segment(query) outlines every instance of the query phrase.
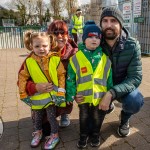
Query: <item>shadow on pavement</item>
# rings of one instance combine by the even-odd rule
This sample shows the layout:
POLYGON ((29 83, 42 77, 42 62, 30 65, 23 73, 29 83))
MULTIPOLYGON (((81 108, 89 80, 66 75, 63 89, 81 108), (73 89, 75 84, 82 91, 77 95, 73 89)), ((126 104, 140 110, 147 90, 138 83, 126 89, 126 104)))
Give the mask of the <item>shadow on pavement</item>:
MULTIPOLYGON (((91 150, 95 149, 96 150, 98 149, 103 150, 139 150, 143 149, 145 150, 149 150, 150 144, 150 97, 145 97, 145 103, 143 107, 140 112, 134 115, 130 120, 131 133, 129 137, 123 138, 119 137, 116 131, 118 127, 119 123, 119 116, 121 108, 121 107, 120 103, 115 102, 115 104, 116 108, 114 112, 108 115, 107 115, 101 130, 101 144, 99 148, 92 148, 89 142, 87 149, 91 150)), ((10 122, 5 121, 4 124, 4 131, 2 139, 0 141, 0 149, 5 150, 30 150, 30 144, 32 136, 33 128, 32 121, 30 117, 25 117, 27 118, 23 118, 18 121, 8 121, 10 122)), ((70 115, 71 122, 70 126, 69 126, 65 128, 59 128, 60 139, 61 139, 59 144, 57 145, 56 149, 67 150, 75 150, 77 149, 76 144, 79 138, 79 121, 77 115, 75 120, 74 118, 73 120, 73 113, 78 110, 73 110, 73 112, 71 116, 70 115)), ((34 149, 38 150, 42 149, 44 144, 45 139, 43 141, 39 147, 34 149)))

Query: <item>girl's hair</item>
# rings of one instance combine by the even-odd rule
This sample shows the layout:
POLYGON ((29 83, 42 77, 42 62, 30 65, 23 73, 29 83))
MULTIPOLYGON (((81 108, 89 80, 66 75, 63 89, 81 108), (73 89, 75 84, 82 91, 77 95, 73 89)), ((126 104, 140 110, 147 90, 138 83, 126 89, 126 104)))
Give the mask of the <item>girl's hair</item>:
POLYGON ((49 39, 50 43, 49 42, 50 47, 52 44, 54 48, 55 46, 56 48, 57 44, 55 38, 53 35, 47 35, 49 34, 45 32, 41 32, 37 33, 39 32, 34 32, 30 30, 31 31, 28 31, 25 33, 24 40, 25 47, 29 50, 32 50, 33 39, 39 37, 43 38, 41 37, 47 37, 49 39))
POLYGON ((67 25, 64 21, 60 20, 55 20, 49 25, 48 29, 47 33, 48 31, 48 34, 52 34, 55 32, 53 31, 59 30, 63 30, 67 35, 68 33, 68 29, 67 25))

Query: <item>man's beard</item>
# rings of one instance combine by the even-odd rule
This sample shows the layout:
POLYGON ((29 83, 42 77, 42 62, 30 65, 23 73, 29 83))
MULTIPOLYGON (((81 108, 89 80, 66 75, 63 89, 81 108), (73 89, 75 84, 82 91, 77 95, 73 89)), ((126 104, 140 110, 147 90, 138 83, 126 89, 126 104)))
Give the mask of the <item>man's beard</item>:
POLYGON ((106 40, 114 40, 118 35, 115 31, 114 29, 110 28, 105 28, 107 29, 103 30, 103 35, 106 40), (106 30, 111 30, 113 32, 111 34, 105 33, 108 31, 106 30))

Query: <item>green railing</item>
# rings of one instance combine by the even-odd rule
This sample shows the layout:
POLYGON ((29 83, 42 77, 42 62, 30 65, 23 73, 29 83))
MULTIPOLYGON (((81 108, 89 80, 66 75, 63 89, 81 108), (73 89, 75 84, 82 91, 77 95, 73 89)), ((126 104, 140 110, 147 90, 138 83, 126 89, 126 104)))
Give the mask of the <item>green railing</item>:
POLYGON ((24 26, 20 27, 0 27, 0 49, 16 48, 24 48, 23 38, 24 34, 27 30, 32 30, 36 32, 41 32, 42 30, 42 32, 47 30, 46 27, 47 26, 24 26))

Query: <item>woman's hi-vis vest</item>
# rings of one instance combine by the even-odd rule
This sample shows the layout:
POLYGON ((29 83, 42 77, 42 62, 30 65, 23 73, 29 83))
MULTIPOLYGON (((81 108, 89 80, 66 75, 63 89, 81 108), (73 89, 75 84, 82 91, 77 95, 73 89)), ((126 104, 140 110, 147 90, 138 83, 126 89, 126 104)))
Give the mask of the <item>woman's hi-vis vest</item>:
MULTIPOLYGON (((56 94, 58 90, 58 86, 57 69, 58 65, 60 62, 60 58, 56 56, 52 56, 50 59, 49 64, 49 73, 54 85, 54 90, 49 93, 37 93, 34 95, 30 97, 30 98, 32 102, 32 109, 41 109, 46 108, 50 105, 54 104, 54 102, 56 98, 56 94)), ((30 57, 26 59, 26 63, 29 73, 31 77, 35 84, 36 83, 48 83, 48 80, 42 71, 40 67, 34 59, 30 57)), ((65 107, 66 105, 66 103, 63 103, 59 106, 61 107, 65 107)))
POLYGON ((72 18, 72 20, 74 24, 74 26, 72 30, 72 33, 77 33, 77 32, 81 34, 83 33, 83 20, 84 22, 83 16, 79 16, 79 18, 75 15, 73 15, 72 18))
POLYGON ((107 56, 104 53, 102 56, 100 61, 97 66, 96 70, 93 73, 93 70, 91 64, 85 56, 82 51, 79 51, 71 58, 70 63, 73 69, 76 74, 76 82, 77 92, 76 94, 85 96, 84 97, 84 102, 83 102, 79 104, 86 103, 91 103, 95 106, 97 106, 104 95, 107 91, 107 81, 110 71, 111 63, 107 56))

